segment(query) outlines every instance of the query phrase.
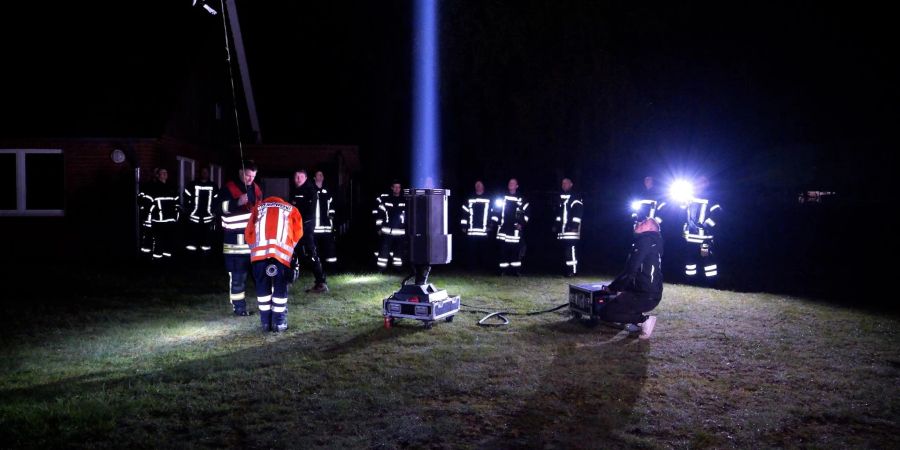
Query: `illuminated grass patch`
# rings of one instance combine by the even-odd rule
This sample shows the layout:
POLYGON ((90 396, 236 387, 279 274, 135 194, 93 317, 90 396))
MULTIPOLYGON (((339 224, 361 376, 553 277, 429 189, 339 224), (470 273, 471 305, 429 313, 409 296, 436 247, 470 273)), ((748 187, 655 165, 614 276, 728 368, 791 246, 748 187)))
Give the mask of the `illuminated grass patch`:
MULTIPOLYGON (((83 305, 78 309, 25 304, 43 314, 39 321, 13 324, 5 331, 0 352, 0 421, 3 447, 85 446, 90 447, 427 447, 431 448, 543 446, 565 448, 607 447, 898 447, 900 350, 897 319, 785 297, 667 285, 654 338, 647 342, 633 340, 612 328, 575 323, 564 313, 512 317, 510 327, 486 328, 475 326, 483 314, 461 313, 452 324, 440 323, 426 332, 418 322, 402 321, 390 331, 382 328, 381 299, 396 289, 401 278, 370 274, 331 276, 327 295, 303 294, 310 281, 304 278, 291 290, 288 333, 275 335, 258 332, 257 317, 231 317, 220 273, 208 272, 197 282, 183 275, 115 277, 95 276, 91 292, 70 293, 83 305)), ((477 307, 521 311, 543 310, 564 302, 568 280, 550 277, 502 278, 442 274, 437 270, 432 280, 477 307)))

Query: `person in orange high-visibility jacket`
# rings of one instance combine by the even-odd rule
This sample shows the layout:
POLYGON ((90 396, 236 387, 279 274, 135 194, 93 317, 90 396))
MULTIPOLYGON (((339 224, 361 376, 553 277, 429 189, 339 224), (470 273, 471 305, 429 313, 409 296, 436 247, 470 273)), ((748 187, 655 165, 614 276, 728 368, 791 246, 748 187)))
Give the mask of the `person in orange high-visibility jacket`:
POLYGON ((287 304, 288 280, 294 248, 303 235, 303 219, 297 208, 280 198, 272 196, 265 199, 253 208, 245 233, 245 239, 249 246, 252 271, 256 285, 258 306, 263 331, 281 332, 287 330, 287 304))

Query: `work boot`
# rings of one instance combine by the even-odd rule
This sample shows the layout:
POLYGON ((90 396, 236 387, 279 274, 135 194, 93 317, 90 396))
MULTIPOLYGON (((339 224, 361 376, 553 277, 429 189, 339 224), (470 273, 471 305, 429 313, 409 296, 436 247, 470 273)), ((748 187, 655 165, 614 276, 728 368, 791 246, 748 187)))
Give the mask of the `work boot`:
POLYGON ((234 315, 239 316, 249 316, 250 314, 247 309, 245 300, 237 300, 232 302, 234 315))
POLYGON ((328 290, 327 284, 323 282, 324 283, 317 283, 312 287, 306 290, 307 293, 323 293, 328 292, 329 288, 328 290))
POLYGON ((272 313, 272 332, 283 332, 287 330, 287 315, 285 311, 281 313, 272 313))
POLYGON ((623 329, 630 334, 636 334, 642 331, 641 327, 635 324, 631 323, 628 323, 624 325, 623 329))
POLYGON ((638 339, 649 339, 654 329, 656 323, 657 317, 655 316, 648 316, 645 320, 641 325, 641 332, 638 339))
POLYGON ((269 311, 260 311, 261 326, 263 331, 266 332, 272 331, 272 313, 269 309, 269 311))

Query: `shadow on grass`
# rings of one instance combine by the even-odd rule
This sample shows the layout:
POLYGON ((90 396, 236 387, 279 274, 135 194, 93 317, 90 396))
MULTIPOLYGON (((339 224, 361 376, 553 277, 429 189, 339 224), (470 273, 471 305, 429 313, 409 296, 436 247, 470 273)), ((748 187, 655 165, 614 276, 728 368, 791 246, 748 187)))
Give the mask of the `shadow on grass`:
POLYGON ((486 448, 596 448, 623 447, 629 443, 626 428, 647 376, 647 356, 651 343, 624 336, 624 332, 602 325, 570 320, 532 327, 533 338, 537 339, 549 333, 564 337, 544 347, 546 351, 555 354, 554 361, 543 374, 540 390, 524 401, 520 409, 508 412, 507 426, 503 434, 482 444, 486 448))
POLYGON ((423 326, 414 326, 412 324, 408 325, 395 326, 390 329, 385 329, 383 326, 374 328, 369 331, 360 333, 348 340, 329 346, 322 350, 323 355, 323 359, 332 359, 340 356, 358 351, 377 344, 377 343, 394 339, 424 331, 423 326))

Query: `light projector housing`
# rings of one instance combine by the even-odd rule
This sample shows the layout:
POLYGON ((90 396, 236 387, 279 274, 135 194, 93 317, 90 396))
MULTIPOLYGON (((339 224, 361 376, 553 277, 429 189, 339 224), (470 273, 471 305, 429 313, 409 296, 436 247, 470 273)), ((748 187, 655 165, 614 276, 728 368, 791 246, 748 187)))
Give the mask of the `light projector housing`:
POLYGON ((427 265, 446 264, 452 261, 452 237, 448 229, 448 198, 451 192, 446 189, 405 189, 403 193, 407 200, 406 223, 409 240, 409 260, 412 265, 427 265))

